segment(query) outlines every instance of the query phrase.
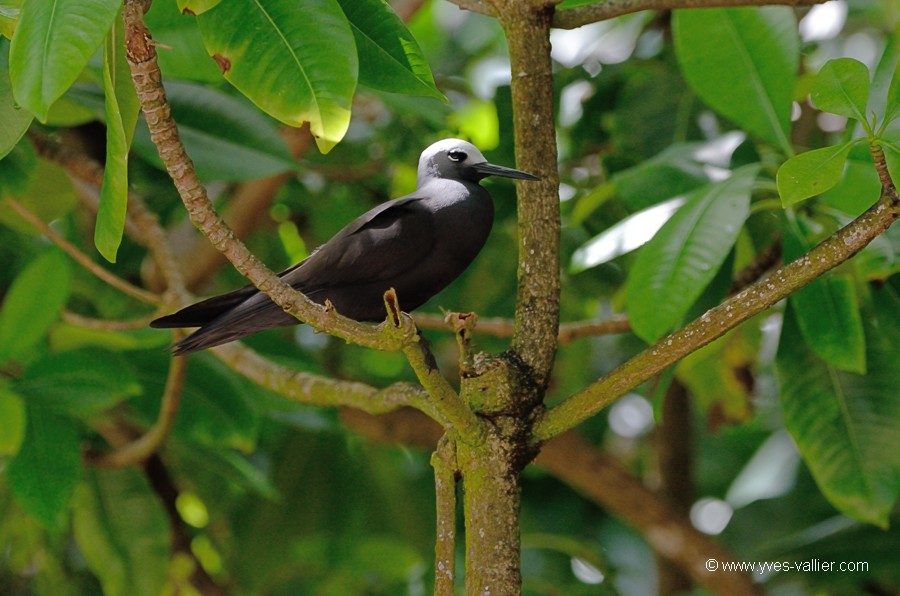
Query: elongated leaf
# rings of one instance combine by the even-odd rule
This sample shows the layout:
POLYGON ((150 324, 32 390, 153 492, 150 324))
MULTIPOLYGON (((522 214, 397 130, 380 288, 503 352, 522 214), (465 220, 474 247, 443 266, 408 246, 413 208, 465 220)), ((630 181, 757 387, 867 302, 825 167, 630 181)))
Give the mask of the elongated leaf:
POLYGON ((14 281, 4 299, 0 313, 0 363, 24 354, 43 336, 50 325, 57 320, 68 297, 70 284, 70 266, 66 257, 56 250, 50 250, 33 260, 14 281))
POLYGON ((415 39, 397 15, 384 0, 338 0, 351 25, 360 57, 359 68, 359 83, 372 88, 393 93, 434 97, 446 101, 444 95, 436 88, 431 71, 415 39))
POLYGON ((0 38, 0 159, 4 158, 20 140, 29 126, 33 119, 33 115, 26 110, 21 109, 16 105, 12 91, 12 86, 9 76, 9 43, 0 38))
POLYGON ((684 198, 676 198, 637 212, 612 226, 577 249, 573 254, 569 271, 576 273, 597 266, 636 249, 651 239, 665 223, 684 203, 684 198))
POLYGON ((153 34, 154 40, 165 45, 158 52, 159 65, 167 84, 172 79, 199 81, 213 83, 221 83, 222 74, 215 62, 211 60, 205 48, 197 19, 183 13, 175 0, 154 0, 145 20, 153 34))
POLYGON ((25 435, 26 427, 26 417, 25 404, 22 397, 5 387, 0 385, 0 457, 15 455, 19 450, 25 435))
POLYGON ((887 314, 877 317, 871 312, 864 317, 869 373, 862 376, 844 372, 816 357, 803 340, 792 307, 787 310, 776 362, 781 387, 781 398, 785 423, 822 492, 832 504, 844 513, 858 519, 885 527, 900 490, 900 402, 896 398, 900 385, 900 369, 895 364, 896 350, 900 337, 896 316, 897 300, 892 298, 893 306, 884 305, 875 312, 887 314))
POLYGON ((59 529, 64 523, 66 510, 82 470, 78 433, 73 421, 57 416, 39 407, 28 407, 25 438, 18 453, 10 462, 6 471, 11 493, 21 507, 48 528, 59 529))
MULTIPOLYGON (((792 295, 789 299, 803 337, 812 350, 827 362, 839 369, 862 374, 866 373, 866 344, 855 285, 850 276, 837 272, 832 272, 815 280, 792 295)), ((786 228, 784 238, 784 252, 786 260, 794 260, 813 247, 807 239, 808 234, 801 221, 792 221, 786 228)))
POLYGON ((786 7, 741 8, 675 11, 673 21, 675 47, 680 67, 688 82, 700 98, 715 110, 756 135, 778 146, 787 154, 792 153, 788 138, 792 97, 796 79, 799 50, 797 23, 793 11, 786 7))
POLYGON ((869 94, 869 70, 863 63, 851 58, 841 58, 828 61, 822 68, 815 79, 811 92, 812 101, 820 110, 863 121, 866 121, 865 112, 869 94))
POLYGON ((629 316, 636 335, 651 343, 677 324, 713 278, 732 247, 749 211, 750 193, 759 167, 754 165, 743 168, 733 173, 729 179, 703 188, 691 194, 683 206, 641 250, 629 276, 626 289, 629 316))
POLYGON ((105 167, 94 237, 94 243, 101 255, 109 261, 114 263, 124 230, 128 197, 128 156, 140 108, 125 56, 124 39, 124 24, 118 19, 107 37, 104 49, 103 75, 107 137, 105 167))
POLYGON ((779 168, 776 178, 778 190, 781 197, 783 206, 787 207, 831 189, 840 181, 848 155, 855 141, 851 141, 844 144, 822 148, 800 154, 789 159, 779 168))
POLYGON ((10 52, 10 71, 16 99, 19 104, 30 111, 41 121, 45 121, 50 107, 74 82, 108 32, 121 5, 120 0, 24 0, 10 52))
POLYGON ((141 388, 136 379, 136 374, 127 361, 120 355, 103 350, 85 349, 74 351, 48 354, 30 365, 15 386, 17 391, 28 398, 30 403, 35 403, 60 413, 87 418, 106 410, 124 399, 140 394, 141 388))
POLYGON ((171 549, 167 517, 162 505, 145 478, 136 469, 104 470, 94 468, 79 486, 74 498, 73 517, 75 539, 90 568, 101 581, 105 596, 157 595, 164 592, 171 549))
POLYGON ((267 113, 291 126, 299 126, 308 122, 321 152, 327 152, 342 139, 349 125, 351 101, 356 85, 358 70, 357 54, 352 30, 337 0, 304 0, 301 11, 294 4, 267 0, 228 0, 197 17, 207 50, 220 66, 225 78, 267 113))
MULTIPOLYGON (((264 177, 297 167, 284 141, 271 121, 246 102, 197 84, 171 81, 165 85, 173 116, 178 123, 182 140, 200 176, 205 180, 237 181, 264 177)), ((143 157, 163 168, 155 146, 150 139, 148 129, 143 124, 135 131, 134 150, 143 157)))

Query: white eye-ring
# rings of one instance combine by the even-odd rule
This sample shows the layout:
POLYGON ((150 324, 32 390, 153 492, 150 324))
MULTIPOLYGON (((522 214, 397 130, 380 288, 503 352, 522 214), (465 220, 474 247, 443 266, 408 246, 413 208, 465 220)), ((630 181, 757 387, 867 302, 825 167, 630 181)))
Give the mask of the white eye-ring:
POLYGON ((451 161, 458 162, 464 161, 467 157, 467 155, 464 151, 458 150, 453 150, 448 153, 448 157, 451 161))

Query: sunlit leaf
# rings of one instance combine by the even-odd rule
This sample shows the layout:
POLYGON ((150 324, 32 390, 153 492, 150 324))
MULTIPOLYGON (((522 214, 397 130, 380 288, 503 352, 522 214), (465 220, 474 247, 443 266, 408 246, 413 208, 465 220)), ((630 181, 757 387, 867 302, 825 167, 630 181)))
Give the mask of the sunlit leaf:
POLYGON ((10 72, 16 101, 42 121, 46 119, 50 106, 72 85, 108 32, 121 6, 120 0, 24 0, 10 52, 10 72))
POLYGON ((62 529, 69 501, 82 471, 78 432, 72 420, 63 418, 37 407, 28 407, 25 438, 17 455, 10 460, 6 472, 10 491, 21 507, 47 528, 62 529))
POLYGON ((14 33, 15 29, 20 13, 21 4, 23 0, 0 0, 0 34, 7 39, 11 39, 14 33))
POLYGON ((828 61, 821 69, 815 79, 811 93, 812 102, 821 110, 862 121, 866 120, 865 111, 869 93, 869 70, 863 63, 851 58, 841 58, 828 61))
POLYGON ((292 4, 266 0, 229 0, 204 13, 198 17, 207 51, 217 62, 226 79, 267 113, 291 126, 300 126, 307 121, 321 151, 326 152, 342 139, 349 125, 351 100, 355 90, 358 72, 357 53, 352 30, 337 0, 305 0, 302 11, 292 4))
POLYGON ((796 155, 785 162, 779 169, 776 177, 778 190, 781 197, 783 206, 787 207, 831 189, 840 181, 848 154, 855 141, 851 141, 844 144, 817 149, 796 155))
POLYGON ((68 259, 62 253, 55 250, 49 250, 30 262, 26 268, 17 276, 6 294, 0 307, 0 363, 27 353, 43 336, 50 325, 59 318, 63 306, 68 299, 70 282, 70 265, 68 259))
POLYGON ((87 564, 100 580, 105 596, 129 596, 134 595, 155 596, 164 592, 171 549, 169 522, 161 501, 143 475, 134 468, 119 470, 107 470, 94 468, 79 486, 74 497, 73 515, 74 535, 87 564))
POLYGON ((733 173, 729 179, 700 189, 691 194, 679 210, 641 250, 629 275, 626 288, 629 318, 636 334, 650 343, 675 326, 684 316, 716 274, 732 247, 749 212, 750 194, 759 166, 748 166, 733 173))
POLYGON ((692 88, 710 107, 756 135, 778 146, 787 154, 792 153, 789 140, 791 105, 797 72, 799 41, 796 18, 790 7, 742 7, 738 8, 699 10, 675 10, 673 17, 673 29, 676 52, 681 69, 692 88))

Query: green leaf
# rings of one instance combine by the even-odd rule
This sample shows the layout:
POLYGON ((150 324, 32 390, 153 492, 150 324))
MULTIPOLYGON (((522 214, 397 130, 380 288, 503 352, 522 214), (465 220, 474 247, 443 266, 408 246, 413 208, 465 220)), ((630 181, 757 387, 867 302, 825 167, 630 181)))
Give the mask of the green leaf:
POLYGON ((183 14, 175 0, 155 0, 146 16, 146 24, 153 33, 154 40, 160 44, 158 51, 158 59, 161 70, 167 83, 171 79, 192 80, 220 84, 222 76, 216 64, 207 54, 196 18, 183 14))
POLYGON ((843 513, 863 521, 887 527, 888 517, 900 492, 900 402, 896 398, 900 385, 900 369, 895 365, 896 347, 900 341, 900 329, 895 315, 899 300, 893 297, 890 305, 884 304, 864 317, 869 374, 860 375, 844 372, 818 358, 804 342, 792 307, 787 310, 777 355, 776 365, 781 387, 781 398, 785 424, 818 485, 828 500, 843 513))
POLYGON ((75 539, 89 567, 99 577, 105 596, 153 596, 164 593, 171 551, 171 541, 168 518, 161 502, 143 475, 135 469, 105 470, 94 468, 78 487, 73 500, 73 519, 75 539))
POLYGON ((35 403, 58 412, 84 418, 89 418, 108 409, 123 400, 140 394, 142 390, 133 369, 125 358, 115 353, 96 349, 86 349, 66 352, 47 354, 27 367, 22 377, 15 385, 17 391, 28 398, 30 403, 35 403))
POLYGON ((792 99, 796 79, 799 51, 797 23, 792 9, 787 7, 744 7, 725 9, 693 10, 675 10, 673 17, 673 29, 676 53, 680 67, 687 81, 701 99, 718 112, 763 139, 780 147, 788 156, 793 152, 788 138, 792 99))
POLYGON ((128 156, 140 108, 125 56, 124 24, 118 19, 111 29, 104 46, 103 79, 107 136, 104 174, 94 236, 94 244, 103 257, 114 263, 124 230, 128 197, 128 156))
POLYGON ((58 319, 69 294, 70 280, 70 265, 68 259, 58 250, 49 250, 33 260, 15 279, 6 295, 0 310, 0 363, 27 353, 44 335, 51 324, 58 319))
MULTIPOLYGON (((803 336, 810 348, 827 362, 839 369, 862 374, 866 373, 866 349, 864 332, 859 310, 856 288, 850 276, 837 272, 831 272, 810 283, 790 296, 789 300, 803 336)), ((785 260, 794 260, 812 248, 813 243, 807 239, 810 235, 802 220, 791 219, 785 227, 784 242, 785 260)))
POLYGON ((788 207, 806 199, 820 194, 832 188, 840 181, 849 152, 856 141, 851 141, 840 145, 830 146, 802 153, 791 158, 782 164, 777 173, 776 180, 778 190, 784 207, 788 207))
POLYGON ((820 110, 866 122, 865 110, 869 94, 869 70, 863 63, 851 58, 841 58, 828 61, 821 69, 814 81, 811 92, 811 99, 820 110))
POLYGON ((19 450, 24 439, 26 428, 26 417, 25 404, 21 396, 0 384, 0 457, 14 456, 19 450))
POLYGON ((651 343, 678 324, 716 274, 735 242, 749 211, 750 195, 759 166, 753 165, 736 170, 727 180, 695 190, 678 211, 640 251, 628 278, 626 292, 629 316, 636 335, 651 343))
MULTIPOLYGON (((239 181, 264 177, 296 168, 296 163, 273 123, 245 101, 197 84, 173 81, 165 85, 173 117, 178 122, 181 138, 201 178, 206 180, 239 181)), ((162 163, 146 128, 143 124, 136 131, 133 150, 162 169, 162 163)))
MULTIPOLYGON (((71 179, 60 166, 48 161, 35 158, 31 144, 21 142, 3 161, 3 165, 0 169, 0 192, 11 195, 21 204, 45 222, 50 222, 70 212, 78 202, 71 179)), ((22 234, 31 235, 41 234, 33 225, 25 220, 4 201, 0 200, 0 222, 22 234)))
POLYGON ((216 60, 226 79, 267 113, 291 126, 300 126, 308 121, 322 153, 327 152, 342 139, 349 125, 351 102, 356 86, 358 71, 357 54, 352 30, 337 0, 305 0, 301 11, 294 4, 265 0, 231 0, 223 3, 197 17, 208 53, 216 60))
POLYGON ((875 168, 870 150, 867 144, 859 143, 852 147, 845 163, 840 181, 833 187, 822 194, 822 200, 831 206, 853 217, 860 215, 874 203, 880 197, 881 187, 878 174, 875 168))
POLYGON ((177 0, 177 6, 182 13, 198 15, 209 10, 219 4, 222 0, 177 0))
POLYGON ((16 99, 20 105, 33 113, 40 121, 45 121, 50 107, 72 85, 108 32, 121 6, 121 0, 24 0, 10 52, 10 71, 16 99))
POLYGON ((59 417, 41 408, 29 406, 27 410, 27 421, 25 438, 18 453, 10 462, 6 471, 11 493, 22 508, 37 519, 43 525, 52 529, 61 529, 65 521, 65 514, 72 494, 81 474, 82 466, 78 432, 72 420, 59 417))
POLYGON ((359 83, 372 88, 393 93, 433 97, 446 101, 446 97, 436 88, 430 68, 415 39, 397 15, 384 0, 338 0, 352 28, 359 57, 359 83))
POLYGON ((0 159, 4 158, 20 140, 33 120, 33 115, 29 112, 18 107, 14 99, 12 91, 12 84, 9 77, 9 44, 4 40, 0 39, 0 159))
POLYGON ((900 183, 900 147, 892 143, 884 142, 880 143, 884 151, 885 160, 889 174, 895 186, 900 183))

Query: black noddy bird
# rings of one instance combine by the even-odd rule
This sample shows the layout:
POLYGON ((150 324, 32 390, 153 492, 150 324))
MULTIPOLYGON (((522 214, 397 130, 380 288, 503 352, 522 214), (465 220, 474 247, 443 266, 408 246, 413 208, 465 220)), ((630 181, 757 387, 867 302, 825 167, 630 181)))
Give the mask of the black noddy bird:
MULTIPOLYGON (((419 307, 463 273, 485 244, 493 223, 494 211, 490 194, 478 183, 489 175, 528 180, 539 180, 536 176, 517 170, 488 163, 480 151, 472 144, 458 139, 445 139, 425 148, 419 159, 416 190, 410 194, 384 203, 359 216, 304 260, 279 274, 284 281, 318 304, 330 302, 338 313, 359 321, 380 321, 386 318, 383 294, 391 288, 395 288, 401 307, 410 312, 419 307)), ((195 331, 172 347, 174 355, 183 355, 236 340, 265 329, 298 324, 297 320, 251 284, 235 291, 207 299, 149 323, 154 328, 200 327, 195 331)))

